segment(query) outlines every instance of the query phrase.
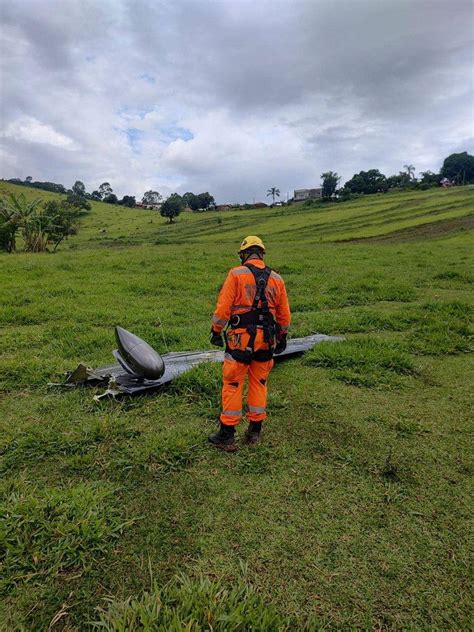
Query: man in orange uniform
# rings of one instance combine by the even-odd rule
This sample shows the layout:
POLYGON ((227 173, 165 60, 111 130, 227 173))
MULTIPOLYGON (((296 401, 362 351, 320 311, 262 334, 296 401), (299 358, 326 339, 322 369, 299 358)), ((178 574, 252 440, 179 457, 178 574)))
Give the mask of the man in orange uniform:
POLYGON ((266 416, 267 380, 274 363, 273 354, 284 352, 290 319, 290 312, 285 285, 282 277, 264 264, 265 245, 258 236, 248 236, 241 244, 239 255, 242 264, 230 270, 219 294, 215 311, 212 318, 211 343, 217 346, 224 346, 223 333, 226 345, 226 350, 223 369, 222 408, 219 431, 209 437, 210 443, 229 452, 237 449, 234 434, 242 415, 242 397, 245 378, 248 373, 247 418, 250 423, 245 435, 246 442, 253 444, 259 442, 262 423, 266 416))

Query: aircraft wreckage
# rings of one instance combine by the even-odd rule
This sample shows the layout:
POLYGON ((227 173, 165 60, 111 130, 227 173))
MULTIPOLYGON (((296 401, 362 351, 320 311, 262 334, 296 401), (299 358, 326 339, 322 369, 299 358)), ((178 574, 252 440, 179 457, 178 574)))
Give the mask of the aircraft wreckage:
MULTIPOLYGON (((86 385, 107 387, 103 393, 94 397, 95 400, 123 395, 134 395, 157 391, 181 374, 200 364, 207 362, 223 362, 225 351, 219 350, 180 352, 170 352, 162 356, 147 343, 131 332, 117 326, 114 331, 118 348, 112 352, 118 363, 91 369, 80 363, 75 370, 68 373, 64 382, 52 384, 50 386, 72 387, 86 385)), ((313 348, 316 344, 327 341, 340 341, 344 338, 315 333, 309 336, 289 340, 285 351, 274 357, 277 362, 303 353, 313 348)))

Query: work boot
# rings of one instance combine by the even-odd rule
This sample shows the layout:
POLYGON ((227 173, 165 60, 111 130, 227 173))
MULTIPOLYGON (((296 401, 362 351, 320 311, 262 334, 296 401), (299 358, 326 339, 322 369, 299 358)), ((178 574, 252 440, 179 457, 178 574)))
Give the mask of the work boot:
POLYGON ((218 432, 211 434, 208 438, 209 443, 210 443, 216 447, 225 451, 230 452, 237 450, 237 445, 235 441, 235 427, 226 425, 220 423, 220 428, 218 432))
POLYGON ((262 422, 250 422, 245 434, 245 442, 252 445, 256 444, 260 441, 261 437, 261 432, 262 422))

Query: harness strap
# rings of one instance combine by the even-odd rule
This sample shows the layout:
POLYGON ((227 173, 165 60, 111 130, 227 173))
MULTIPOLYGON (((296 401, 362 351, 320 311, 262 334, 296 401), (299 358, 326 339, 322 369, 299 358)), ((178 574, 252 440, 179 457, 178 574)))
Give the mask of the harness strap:
POLYGON ((257 289, 252 306, 251 311, 258 310, 259 303, 261 303, 260 323, 263 327, 265 342, 271 347, 273 346, 274 330, 275 326, 273 316, 270 311, 266 294, 266 288, 272 271, 270 267, 267 266, 263 269, 258 268, 250 263, 245 264, 251 271, 255 279, 257 289))
MULTIPOLYGON (((250 263, 245 264, 252 273, 254 277, 256 285, 256 293, 251 307, 249 311, 242 314, 242 326, 249 332, 249 340, 245 350, 235 349, 230 349, 228 345, 227 336, 224 331, 224 336, 226 344, 226 350, 235 360, 246 364, 250 364, 251 360, 264 361, 270 360, 273 356, 275 333, 275 322, 272 314, 269 308, 267 296, 265 291, 272 271, 267 265, 264 269, 258 268, 250 263), (263 328, 264 340, 269 346, 269 350, 264 350, 254 351, 254 347, 258 325, 263 328)), ((240 317, 238 322, 234 325, 230 322, 231 327, 237 328, 240 323, 240 317)))

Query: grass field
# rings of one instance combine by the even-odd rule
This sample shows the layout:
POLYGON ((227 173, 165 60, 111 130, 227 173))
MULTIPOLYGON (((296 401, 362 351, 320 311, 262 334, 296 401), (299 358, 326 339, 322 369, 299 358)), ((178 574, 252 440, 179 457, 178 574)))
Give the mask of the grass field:
MULTIPOLYGON (((96 203, 79 231, 54 254, 0 254, 0 520, 0 619, 5 630, 223 630, 410 629, 469 630, 472 599, 467 531, 472 510, 472 386, 473 240, 474 188, 463 188, 373 196, 334 206, 182 215, 171 227, 157 214, 96 203), (185 375, 164 393, 151 397, 93 403, 93 390, 54 391, 45 386, 82 361, 92 366, 112 361, 113 325, 120 324, 150 342, 159 351, 207 348, 211 314, 217 292, 243 235, 260 234, 268 245, 268 262, 285 277, 293 313, 292 336, 319 332, 346 335, 346 342, 320 345, 304 357, 277 366, 270 377, 269 417, 262 446, 228 455, 211 450, 205 443, 219 412, 220 366, 204 365, 185 375)), ((0 188, 33 197, 50 195, 1 182, 0 188)))

